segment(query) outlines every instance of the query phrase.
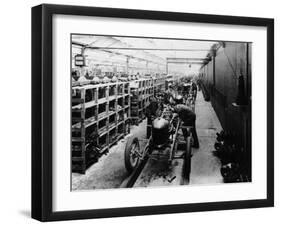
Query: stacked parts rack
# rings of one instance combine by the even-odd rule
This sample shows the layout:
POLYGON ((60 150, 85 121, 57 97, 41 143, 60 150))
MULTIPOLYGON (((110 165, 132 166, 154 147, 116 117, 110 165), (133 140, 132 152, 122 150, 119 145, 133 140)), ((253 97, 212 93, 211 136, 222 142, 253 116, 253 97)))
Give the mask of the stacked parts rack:
POLYGON ((155 94, 157 92, 164 91, 165 89, 165 77, 160 77, 158 78, 145 78, 137 80, 134 81, 130 83, 131 103, 131 123, 135 125, 138 125, 145 117, 145 113, 146 109, 149 104, 149 98, 155 94))
POLYGON ((132 124, 137 125, 144 119, 145 115, 145 110, 149 103, 149 97, 153 96, 154 91, 153 84, 153 80, 151 79, 139 79, 141 80, 136 80, 130 83, 131 101, 131 118, 132 124))
POLYGON ((72 87, 72 172, 85 173, 87 167, 97 161, 100 156, 108 151, 111 146, 130 132, 130 123, 138 125, 145 117, 145 110, 149 103, 149 98, 158 91, 163 91, 165 88, 165 77, 157 78, 146 78, 130 81, 99 84, 82 84, 72 87))
POLYGON ((95 161, 115 143, 129 133, 130 127, 130 97, 129 82, 115 82, 117 83, 98 84, 94 85, 90 84, 79 87, 73 87, 72 90, 72 171, 75 172, 85 173, 86 168, 95 161))

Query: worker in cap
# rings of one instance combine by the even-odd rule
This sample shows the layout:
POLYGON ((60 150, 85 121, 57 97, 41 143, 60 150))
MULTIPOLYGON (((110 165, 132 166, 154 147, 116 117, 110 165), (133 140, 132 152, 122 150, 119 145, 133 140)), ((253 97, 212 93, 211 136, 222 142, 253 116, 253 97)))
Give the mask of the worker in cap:
POLYGON ((183 96, 181 95, 177 95, 174 99, 175 104, 183 104, 183 96))

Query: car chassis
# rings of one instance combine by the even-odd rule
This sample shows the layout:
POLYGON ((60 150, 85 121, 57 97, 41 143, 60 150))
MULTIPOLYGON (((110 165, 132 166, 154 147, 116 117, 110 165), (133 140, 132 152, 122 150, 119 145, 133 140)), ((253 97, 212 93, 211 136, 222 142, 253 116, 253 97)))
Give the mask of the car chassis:
POLYGON ((167 167, 171 166, 173 159, 180 158, 184 159, 184 174, 185 179, 189 180, 191 168, 192 145, 193 141, 191 131, 192 126, 184 126, 182 121, 177 117, 169 121, 171 127, 169 136, 169 140, 164 144, 160 145, 156 145, 155 142, 154 143, 152 134, 148 139, 140 139, 137 137, 132 136, 128 138, 125 148, 125 166, 128 172, 131 173, 143 162, 146 162, 149 158, 153 158, 157 160, 163 159, 167 159, 167 167), (184 148, 184 152, 181 156, 176 155, 177 151, 180 146, 184 148), (179 132, 183 129, 187 130, 187 136, 186 138, 179 132), (141 149, 140 141, 146 142, 145 148, 141 149), (164 150, 168 150, 168 154, 164 151, 164 150), (183 137, 185 139, 180 139, 183 137))

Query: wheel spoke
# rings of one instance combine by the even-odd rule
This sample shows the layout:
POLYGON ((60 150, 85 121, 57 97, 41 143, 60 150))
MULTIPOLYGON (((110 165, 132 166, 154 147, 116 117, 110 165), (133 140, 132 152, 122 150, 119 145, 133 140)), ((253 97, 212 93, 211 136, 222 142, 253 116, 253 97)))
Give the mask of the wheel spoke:
POLYGON ((133 166, 134 166, 138 163, 137 162, 140 155, 139 152, 138 148, 139 149, 138 145, 134 143, 131 150, 130 157, 130 161, 133 166))

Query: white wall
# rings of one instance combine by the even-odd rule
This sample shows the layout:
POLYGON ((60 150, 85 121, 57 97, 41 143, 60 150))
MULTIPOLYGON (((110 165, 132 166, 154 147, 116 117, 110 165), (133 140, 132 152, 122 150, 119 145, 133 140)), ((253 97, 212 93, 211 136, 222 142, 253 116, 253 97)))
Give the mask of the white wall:
MULTIPOLYGON (((30 99, 31 95, 31 65, 30 61, 31 43, 31 7, 42 2, 34 0, 25 1, 17 0, 13 1, 9 0, 1 3, 1 50, 1 76, 2 80, 0 89, 1 95, 1 147, 0 182, 0 201, 1 225, 37 225, 37 221, 30 219, 30 181, 31 131, 30 127, 31 121, 31 103, 30 99)), ((54 223, 62 225, 72 225, 76 224, 85 225, 149 225, 153 224, 170 225, 228 225, 264 225, 280 221, 281 199, 280 198, 280 176, 281 168, 279 164, 281 144, 280 140, 281 134, 281 109, 280 105, 281 89, 275 91, 275 113, 276 117, 275 121, 276 141, 275 147, 276 153, 275 157, 276 161, 276 208, 271 208, 195 213, 154 216, 91 220, 54 223)), ((151 10, 178 11, 196 13, 225 14, 241 16, 268 17, 274 17, 276 33, 275 63, 280 61, 281 20, 280 7, 277 0, 257 1, 234 0, 236 1, 214 0, 189 1, 185 0, 162 1, 142 0, 137 1, 129 0, 97 0, 93 1, 87 0, 72 0, 64 1, 47 1, 48 3, 128 8, 135 8, 151 10)), ((281 84, 280 73, 280 63, 275 69, 275 84, 281 84)))

